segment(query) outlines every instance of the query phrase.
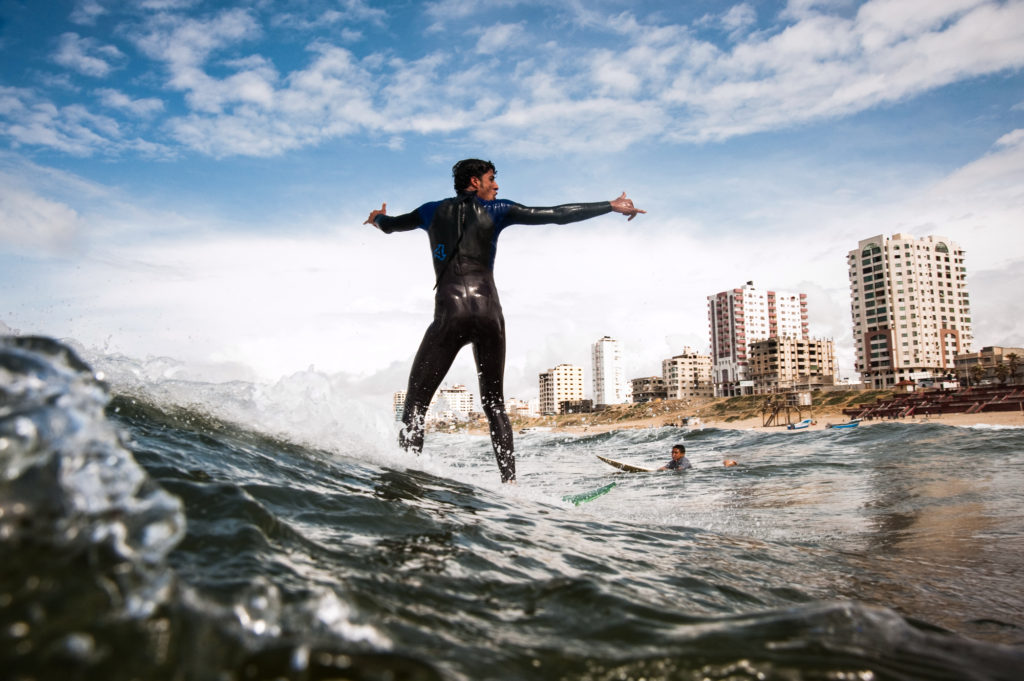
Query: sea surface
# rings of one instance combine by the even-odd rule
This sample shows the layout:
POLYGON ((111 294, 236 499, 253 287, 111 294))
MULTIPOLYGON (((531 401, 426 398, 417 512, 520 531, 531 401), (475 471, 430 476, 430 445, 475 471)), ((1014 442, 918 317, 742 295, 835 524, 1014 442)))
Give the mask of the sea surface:
POLYGON ((519 484, 501 486, 487 437, 431 433, 421 457, 400 453, 386 405, 369 404, 344 381, 311 370, 270 385, 202 382, 166 358, 141 361, 79 350, 42 338, 0 339, 0 678, 66 681, 308 679, 390 680, 569 679, 600 681, 679 679, 1024 679, 1024 428, 883 423, 842 431, 727 430, 667 428, 575 435, 536 431, 517 436, 519 484), (595 459, 596 454, 652 468, 665 463, 676 442, 685 442, 694 469, 684 473, 623 474, 595 459), (613 483, 609 493, 577 506, 563 498, 613 483))

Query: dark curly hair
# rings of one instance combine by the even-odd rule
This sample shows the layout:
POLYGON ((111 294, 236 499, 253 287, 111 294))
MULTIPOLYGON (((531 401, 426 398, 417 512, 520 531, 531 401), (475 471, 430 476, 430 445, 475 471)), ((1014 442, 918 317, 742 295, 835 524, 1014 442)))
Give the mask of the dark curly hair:
POLYGON ((453 166, 452 171, 454 182, 454 188, 457 193, 466 190, 472 178, 477 177, 481 177, 489 171, 496 171, 494 164, 492 162, 478 159, 465 159, 458 162, 453 166))

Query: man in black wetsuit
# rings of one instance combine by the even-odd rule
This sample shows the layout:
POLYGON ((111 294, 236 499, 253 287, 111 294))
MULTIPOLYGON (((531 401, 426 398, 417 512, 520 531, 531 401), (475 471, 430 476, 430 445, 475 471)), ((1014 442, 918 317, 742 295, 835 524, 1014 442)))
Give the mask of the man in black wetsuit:
POLYGON ((435 313, 416 354, 410 374, 399 441, 403 449, 421 452, 424 435, 423 421, 431 400, 462 346, 472 344, 479 380, 482 406, 489 422, 490 432, 502 482, 515 481, 513 434, 504 406, 503 379, 505 356, 504 320, 493 276, 497 239, 503 229, 512 224, 566 224, 613 212, 627 215, 629 220, 646 211, 636 209, 625 193, 611 201, 540 208, 528 207, 506 200, 496 200, 495 166, 489 161, 466 159, 453 166, 455 197, 425 204, 405 215, 387 216, 385 202, 380 210, 373 210, 364 224, 372 224, 385 233, 423 229, 428 233, 436 280, 435 313))

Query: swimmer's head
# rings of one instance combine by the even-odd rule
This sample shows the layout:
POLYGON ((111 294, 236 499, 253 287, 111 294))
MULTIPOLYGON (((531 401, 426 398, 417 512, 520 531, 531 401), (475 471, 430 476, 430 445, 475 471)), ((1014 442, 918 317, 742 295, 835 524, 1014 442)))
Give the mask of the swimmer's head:
POLYGON ((473 178, 480 178, 488 172, 496 172, 495 166, 492 162, 479 159, 465 159, 458 162, 453 166, 452 171, 454 182, 454 188, 458 193, 467 190, 473 178))

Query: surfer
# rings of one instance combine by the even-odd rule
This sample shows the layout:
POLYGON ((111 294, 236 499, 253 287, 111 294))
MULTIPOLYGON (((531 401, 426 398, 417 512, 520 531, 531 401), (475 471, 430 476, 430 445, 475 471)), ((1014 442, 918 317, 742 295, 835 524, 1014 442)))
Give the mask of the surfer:
POLYGON ((672 447, 671 455, 671 459, 666 465, 659 468, 658 470, 666 470, 683 471, 692 468, 692 463, 685 457, 685 446, 682 444, 678 444, 672 447))
POLYGON ((503 380, 505 353, 504 320, 493 276, 497 239, 503 228, 513 224, 567 224, 614 212, 628 216, 629 221, 644 211, 636 208, 625 193, 612 201, 570 204, 551 207, 527 207, 511 201, 496 199, 495 166, 489 161, 468 158, 453 165, 455 197, 424 204, 412 212, 397 216, 386 215, 386 203, 371 212, 364 224, 371 224, 386 233, 423 229, 428 233, 436 284, 434 319, 426 331, 412 364, 398 443, 405 449, 419 453, 423 447, 425 415, 433 396, 462 346, 472 344, 480 385, 481 404, 489 422, 490 434, 502 482, 515 481, 513 433, 504 407, 503 380))

